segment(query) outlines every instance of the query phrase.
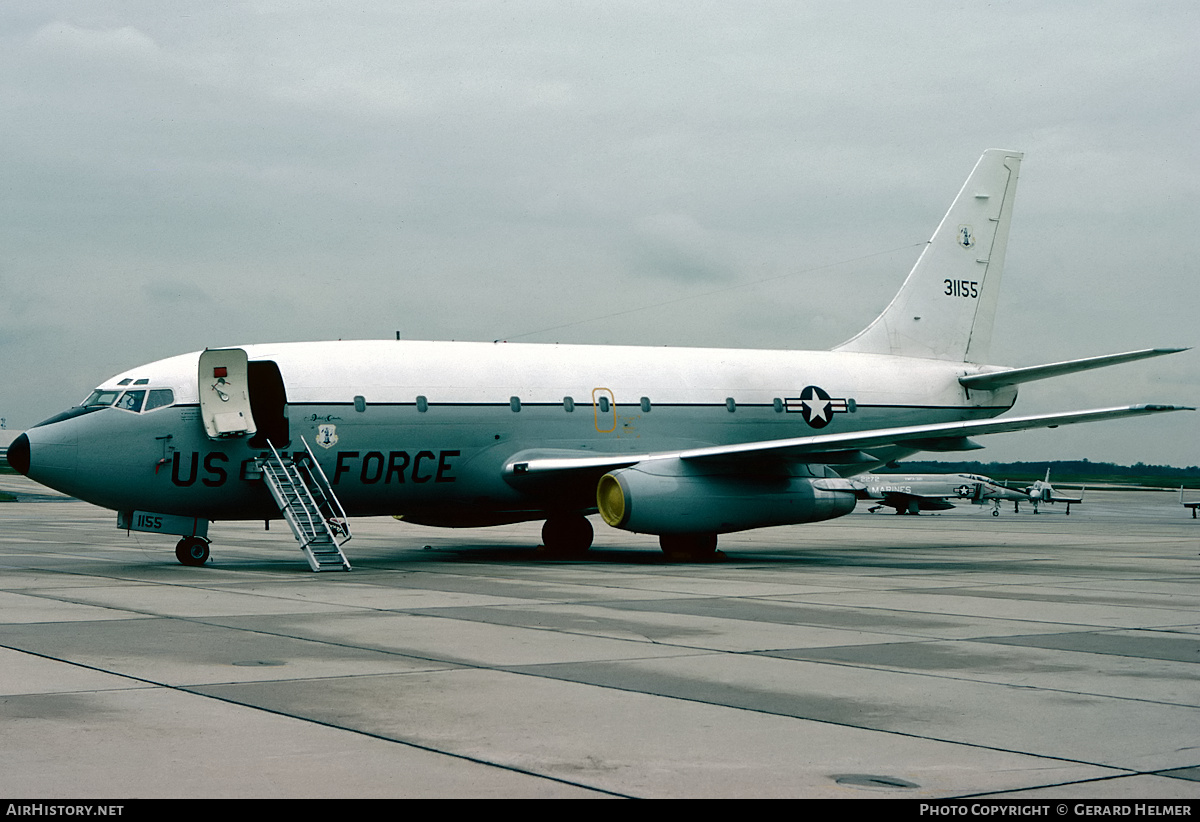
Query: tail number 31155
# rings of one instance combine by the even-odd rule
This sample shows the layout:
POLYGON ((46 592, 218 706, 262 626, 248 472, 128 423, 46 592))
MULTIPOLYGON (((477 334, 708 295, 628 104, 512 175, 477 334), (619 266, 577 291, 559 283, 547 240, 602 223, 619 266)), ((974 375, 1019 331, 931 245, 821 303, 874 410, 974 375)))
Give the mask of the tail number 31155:
POLYGON ((978 281, 955 280, 945 279, 944 282, 945 287, 944 294, 948 296, 960 297, 973 299, 978 297, 978 281))

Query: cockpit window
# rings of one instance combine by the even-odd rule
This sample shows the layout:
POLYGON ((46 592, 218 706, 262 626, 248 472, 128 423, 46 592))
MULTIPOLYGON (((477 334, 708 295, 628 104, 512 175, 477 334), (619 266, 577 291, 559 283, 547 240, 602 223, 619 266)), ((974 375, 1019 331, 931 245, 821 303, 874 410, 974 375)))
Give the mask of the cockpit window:
POLYGON ((116 400, 120 392, 108 390, 96 390, 81 404, 85 407, 111 406, 116 400))
POLYGON ((80 405, 84 408, 92 410, 112 406, 137 413, 159 409, 173 405, 175 401, 172 389, 149 389, 109 390, 97 389, 80 405))
POLYGON ((125 392, 117 402, 116 407, 135 412, 140 412, 145 398, 145 390, 130 390, 125 392))
POLYGON ((172 405, 174 401, 173 391, 169 389, 154 389, 149 391, 144 410, 148 411, 172 405))

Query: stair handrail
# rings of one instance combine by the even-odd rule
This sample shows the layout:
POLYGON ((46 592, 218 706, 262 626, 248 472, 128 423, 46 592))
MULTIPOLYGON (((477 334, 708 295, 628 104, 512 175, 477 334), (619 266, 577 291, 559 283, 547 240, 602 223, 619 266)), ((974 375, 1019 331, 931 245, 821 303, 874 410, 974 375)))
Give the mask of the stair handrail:
MULTIPOLYGON (((280 499, 281 510, 294 526, 293 530, 301 530, 296 536, 304 538, 303 546, 313 543, 314 537, 305 536, 297 518, 295 508, 285 499, 280 499)), ((268 440, 267 444, 273 455, 276 464, 290 483, 295 486, 286 464, 272 443, 268 440)), ((318 531, 318 527, 306 506, 299 506, 314 536, 318 531)), ((296 489, 297 494, 303 493, 316 504, 306 485, 301 482, 301 489, 296 489)))
POLYGON ((305 437, 300 436, 309 458, 308 465, 315 469, 314 478, 326 501, 329 505, 331 516, 326 520, 334 532, 335 540, 339 536, 345 537, 338 542, 339 546, 352 538, 348 524, 348 517, 315 456, 305 437))

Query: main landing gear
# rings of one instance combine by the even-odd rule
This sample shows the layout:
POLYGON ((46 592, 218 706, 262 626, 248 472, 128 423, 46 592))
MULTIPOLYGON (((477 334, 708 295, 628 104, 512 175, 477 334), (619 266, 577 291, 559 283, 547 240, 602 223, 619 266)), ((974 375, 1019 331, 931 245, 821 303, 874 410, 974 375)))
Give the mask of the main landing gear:
MULTIPOLYGON (((591 523, 580 514, 549 518, 542 527, 542 539, 544 550, 552 556, 565 557, 583 556, 590 547, 593 539, 593 529, 591 523)), ((660 547, 669 559, 688 561, 709 561, 722 556, 717 549, 718 536, 714 533, 696 533, 692 534, 666 534, 659 537, 660 547)))
POLYGON ((180 539, 176 546, 175 552, 178 560, 182 565, 197 567, 204 565, 208 559, 210 554, 208 541, 200 537, 192 536, 180 539))
POLYGON ((718 537, 716 533, 700 533, 698 534, 664 534, 659 537, 660 546, 664 553, 671 559, 693 561, 702 561, 714 559, 720 555, 717 549, 718 537))
POLYGON ((542 529, 542 539, 545 550, 552 555, 561 556, 577 556, 586 553, 593 541, 593 529, 591 523, 582 515, 555 517, 547 520, 542 529))

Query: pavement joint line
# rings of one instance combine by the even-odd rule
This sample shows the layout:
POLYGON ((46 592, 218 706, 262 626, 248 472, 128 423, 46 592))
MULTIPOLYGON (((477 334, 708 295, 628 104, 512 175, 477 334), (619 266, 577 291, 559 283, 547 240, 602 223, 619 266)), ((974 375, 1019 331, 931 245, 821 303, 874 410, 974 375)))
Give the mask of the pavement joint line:
MULTIPOLYGON (((197 690, 197 686, 178 686, 151 680, 133 675, 108 670, 95 666, 0 644, 3 648, 75 667, 125 679, 148 686, 164 689, 257 711, 335 730, 378 740, 481 765, 550 781, 619 798, 638 798, 632 795, 624 794, 607 789, 473 756, 445 750, 403 739, 345 726, 326 721, 269 708, 197 690)), ((131 688, 118 690, 140 690, 131 688)))

